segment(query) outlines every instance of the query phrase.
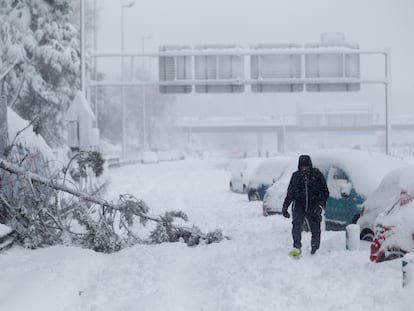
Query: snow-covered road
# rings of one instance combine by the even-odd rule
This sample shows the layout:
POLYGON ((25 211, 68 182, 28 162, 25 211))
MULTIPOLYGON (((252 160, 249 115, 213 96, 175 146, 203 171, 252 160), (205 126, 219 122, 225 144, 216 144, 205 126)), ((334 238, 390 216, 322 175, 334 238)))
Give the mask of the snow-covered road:
POLYGON ((308 255, 310 235, 303 235, 304 254, 301 260, 293 260, 286 255, 291 246, 290 221, 278 216, 263 218, 260 202, 248 202, 246 195, 235 194, 228 191, 229 173, 226 169, 227 161, 219 159, 205 160, 190 160, 152 165, 133 165, 120 168, 111 172, 111 184, 107 198, 116 200, 119 194, 130 193, 146 201, 154 215, 170 210, 183 210, 189 217, 190 223, 196 225, 205 232, 219 228, 232 239, 215 244, 189 248, 183 243, 179 243, 132 247, 115 254, 107 255, 70 247, 54 247, 33 251, 14 248, 0 255, 0 310, 52 310, 112 310, 180 311, 193 310, 217 311, 246 310, 410 310, 414 304, 414 288, 402 288, 401 259, 376 265, 369 261, 368 244, 361 245, 361 251, 345 251, 345 232, 322 232, 322 249, 314 256, 308 255))

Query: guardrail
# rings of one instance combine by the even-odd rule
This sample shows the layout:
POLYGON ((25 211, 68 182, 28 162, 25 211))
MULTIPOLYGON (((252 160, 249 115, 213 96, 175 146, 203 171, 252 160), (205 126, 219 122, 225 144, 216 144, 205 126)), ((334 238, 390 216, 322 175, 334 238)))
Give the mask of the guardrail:
POLYGON ((120 157, 118 156, 111 156, 107 158, 105 158, 105 160, 107 164, 108 168, 116 168, 120 166, 120 157))

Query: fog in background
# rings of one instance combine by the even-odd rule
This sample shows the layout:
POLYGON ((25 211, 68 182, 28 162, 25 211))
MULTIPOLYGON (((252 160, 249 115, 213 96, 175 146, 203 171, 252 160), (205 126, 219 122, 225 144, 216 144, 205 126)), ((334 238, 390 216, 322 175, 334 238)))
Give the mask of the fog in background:
MULTIPOLYGON (((297 43, 302 44, 320 42, 320 34, 326 32, 343 32, 347 42, 358 43, 361 49, 391 49, 391 66, 392 92, 391 103, 392 117, 414 116, 414 82, 413 78, 414 66, 414 39, 412 41, 414 1, 408 0, 349 0, 345 1, 331 0, 293 0, 289 1, 261 0, 250 1, 242 0, 211 0, 207 1, 185 0, 137 0, 132 8, 124 8, 125 52, 142 52, 143 44, 143 37, 152 37, 144 39, 145 51, 157 52, 159 46, 167 44, 184 44, 193 46, 199 44, 239 44, 246 48, 253 44, 264 43, 297 43)), ((250 86, 246 86, 244 94, 195 94, 175 95, 175 100, 167 107, 170 116, 195 116, 199 117, 225 116, 290 115, 302 111, 369 111, 375 114, 384 114, 384 86, 361 85, 361 92, 339 93, 280 93, 254 94, 250 92, 250 86)), ((121 52, 121 6, 131 1, 97 0, 99 9, 98 22, 97 50, 108 52, 121 52)), ((361 77, 381 77, 384 72, 384 65, 380 58, 361 56, 361 77)), ((98 69, 105 72, 109 79, 120 76, 120 59, 99 59, 98 69)), ((152 71, 152 80, 157 81, 157 59, 146 59, 146 67, 152 71)), ((249 77, 248 67, 245 77, 249 77)))

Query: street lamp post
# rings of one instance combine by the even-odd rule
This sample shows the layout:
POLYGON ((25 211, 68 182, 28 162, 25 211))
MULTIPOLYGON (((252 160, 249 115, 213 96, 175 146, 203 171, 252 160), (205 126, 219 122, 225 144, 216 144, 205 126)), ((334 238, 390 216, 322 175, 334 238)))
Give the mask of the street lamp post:
MULTIPOLYGON (((145 86, 142 86, 142 91, 143 111, 143 146, 144 150, 148 149, 147 135, 146 124, 146 91, 145 86)), ((153 35, 144 35, 146 36, 142 36, 142 53, 145 53, 145 39, 151 39, 153 35)), ((142 62, 143 78, 144 80, 145 70, 145 59, 146 58, 142 57, 142 62)))
MULTIPOLYGON (((94 51, 97 51, 97 0, 94 0, 93 5, 94 12, 93 21, 94 41, 93 39, 94 51)), ((96 120, 96 127, 99 128, 98 113, 98 94, 99 88, 95 88, 94 93, 94 101, 93 99, 94 105, 94 109, 96 120)), ((93 70, 94 80, 98 80, 97 62, 97 58, 95 57, 93 61, 93 70)), ((89 92, 92 93, 91 89, 89 92)))
POLYGON ((81 36, 80 40, 81 60, 81 81, 80 85, 81 91, 86 98, 86 81, 85 50, 85 42, 86 44, 85 35, 85 4, 84 0, 80 0, 80 28, 81 36))
MULTIPOLYGON (((125 87, 126 86, 122 85, 121 90, 121 94, 122 116, 122 158, 125 159, 126 157, 126 115, 125 92, 125 87)), ((123 83, 125 81, 124 72, 124 55, 123 57, 125 47, 124 28, 124 9, 127 8, 131 8, 134 4, 133 0, 132 2, 131 2, 127 4, 123 4, 121 7, 121 52, 122 56, 121 57, 121 79, 123 83)))

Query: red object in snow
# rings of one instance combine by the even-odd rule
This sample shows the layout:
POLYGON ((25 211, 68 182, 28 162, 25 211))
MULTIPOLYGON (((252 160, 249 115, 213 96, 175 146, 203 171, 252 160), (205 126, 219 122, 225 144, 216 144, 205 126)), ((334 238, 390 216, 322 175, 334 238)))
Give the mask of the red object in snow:
POLYGON ((382 227, 379 232, 375 235, 374 239, 371 244, 370 250, 371 252, 370 256, 370 260, 377 263, 382 261, 383 260, 384 250, 380 250, 383 242, 386 238, 385 233, 391 229, 388 227, 382 227))

